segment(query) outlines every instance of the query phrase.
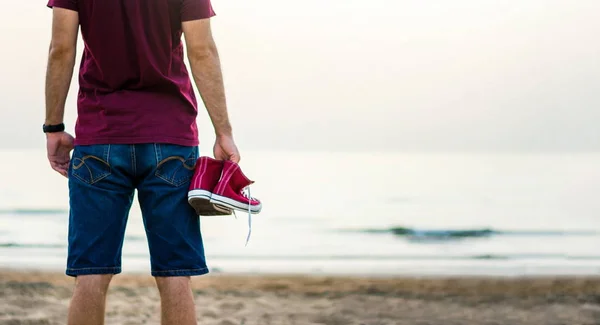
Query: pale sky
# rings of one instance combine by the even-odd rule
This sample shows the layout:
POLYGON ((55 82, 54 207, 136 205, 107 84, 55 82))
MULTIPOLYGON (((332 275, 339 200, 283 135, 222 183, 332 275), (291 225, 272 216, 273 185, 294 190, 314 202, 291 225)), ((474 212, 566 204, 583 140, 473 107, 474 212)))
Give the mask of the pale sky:
MULTIPOLYGON (((263 150, 284 150, 487 151, 600 151, 600 18, 600 0, 305 0, 301 1, 271 0, 236 1, 212 0, 215 10, 214 31, 221 55, 231 118, 238 143, 242 149, 263 150)), ((43 148, 45 144, 41 129, 44 113, 44 82, 51 16, 45 0, 7 2, 0 13, 1 74, 0 147, 43 148)), ((71 131, 76 115, 77 79, 74 75, 65 121, 71 131)), ((213 145, 212 128, 202 105, 199 120, 203 145, 213 145)))

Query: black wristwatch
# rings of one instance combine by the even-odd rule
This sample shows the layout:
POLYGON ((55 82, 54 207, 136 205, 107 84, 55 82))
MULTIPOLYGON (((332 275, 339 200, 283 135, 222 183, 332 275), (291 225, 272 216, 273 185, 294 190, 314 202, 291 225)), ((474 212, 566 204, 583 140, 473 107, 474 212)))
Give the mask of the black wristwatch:
POLYGON ((49 133, 62 132, 65 130, 65 126, 64 123, 59 123, 61 124, 53 125, 48 125, 44 124, 43 127, 43 132, 45 133, 49 133))

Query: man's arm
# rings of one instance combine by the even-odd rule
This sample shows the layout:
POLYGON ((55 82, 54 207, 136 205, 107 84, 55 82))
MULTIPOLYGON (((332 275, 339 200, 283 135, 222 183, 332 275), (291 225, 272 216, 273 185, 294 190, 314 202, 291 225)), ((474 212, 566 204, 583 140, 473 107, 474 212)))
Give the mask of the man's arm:
POLYGON ((220 61, 216 45, 212 36, 210 24, 210 19, 197 19, 199 20, 186 21, 182 23, 182 27, 185 37, 188 57, 194 80, 213 124, 217 138, 222 137, 232 137, 232 128, 229 121, 220 61))
POLYGON ((76 56, 76 50, 79 25, 79 17, 76 11, 55 7, 53 9, 52 38, 49 51, 46 78, 46 113, 45 124, 55 125, 63 122, 64 114, 65 104, 73 74, 76 56))

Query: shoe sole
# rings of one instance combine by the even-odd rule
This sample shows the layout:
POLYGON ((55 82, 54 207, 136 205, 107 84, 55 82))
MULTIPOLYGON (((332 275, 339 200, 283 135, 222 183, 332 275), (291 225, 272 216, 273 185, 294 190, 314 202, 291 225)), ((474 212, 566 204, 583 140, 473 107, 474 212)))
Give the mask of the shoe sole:
POLYGON ((258 205, 254 206, 236 201, 232 199, 223 196, 212 194, 210 198, 211 203, 220 205, 228 208, 246 212, 249 210, 253 214, 258 214, 262 208, 262 204, 259 203, 258 205))
POLYGON ((212 193, 208 191, 202 190, 193 190, 188 192, 188 202, 194 209, 197 214, 203 216, 224 216, 233 214, 231 210, 227 211, 222 210, 227 207, 215 206, 210 200, 212 193))

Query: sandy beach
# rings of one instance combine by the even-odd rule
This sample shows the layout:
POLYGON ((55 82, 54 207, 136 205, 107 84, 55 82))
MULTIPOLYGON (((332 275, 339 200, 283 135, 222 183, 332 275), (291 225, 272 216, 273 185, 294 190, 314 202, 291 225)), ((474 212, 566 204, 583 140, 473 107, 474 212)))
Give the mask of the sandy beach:
MULTIPOLYGON (((194 277, 193 282, 199 324, 213 325, 262 324, 283 325, 287 324, 310 325, 395 325, 414 324, 421 325, 486 324, 587 325, 600 324, 600 278, 407 278, 268 276, 217 275, 194 277)), ((73 280, 59 273, 0 271, 0 324, 30 324, 64 324, 73 280)), ((159 324, 159 298, 153 279, 145 275, 123 274, 115 277, 109 291, 106 324, 159 324)))

